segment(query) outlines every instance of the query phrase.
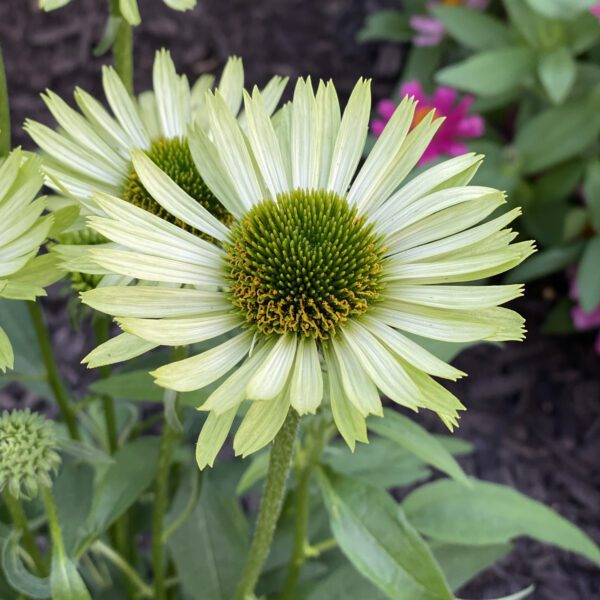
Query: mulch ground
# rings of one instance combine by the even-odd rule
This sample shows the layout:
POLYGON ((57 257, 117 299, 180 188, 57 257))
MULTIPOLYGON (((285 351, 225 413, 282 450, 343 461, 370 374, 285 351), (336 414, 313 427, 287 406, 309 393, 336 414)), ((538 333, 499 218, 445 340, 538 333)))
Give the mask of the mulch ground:
MULTIPOLYGON (((524 344, 508 344, 505 349, 483 345, 464 351, 455 363, 471 376, 452 387, 468 407, 458 434, 476 445, 476 453, 463 461, 467 470, 478 477, 507 484, 554 508, 600 542, 600 359, 593 354, 590 337, 551 338, 538 333, 548 306, 539 288, 533 287, 519 307, 528 318, 529 334, 524 344)), ((231 53, 244 57, 248 83, 264 84, 272 74, 333 78, 342 96, 347 96, 358 76, 373 77, 376 97, 390 93, 402 56, 401 48, 391 45, 358 45, 354 38, 368 12, 395 5, 394 0, 261 0, 202 0, 194 13, 174 13, 158 0, 141 0, 143 24, 136 32, 137 91, 149 87, 153 51, 164 46, 171 49, 179 69, 193 79, 204 71, 218 71, 231 53)), ((45 15, 36 9, 37 0, 1 0, 0 5, 0 40, 6 60, 13 112, 14 143, 32 147, 19 126, 27 116, 49 123, 49 116, 37 94, 48 87, 68 98, 76 84, 99 96, 100 92, 99 67, 107 58, 89 58, 103 30, 106 3, 99 0, 77 0, 61 11, 45 15)), ((528 541, 519 541, 513 554, 461 591, 462 598, 493 598, 535 583, 537 600, 592 600, 600 597, 600 575, 589 563, 570 554, 528 541)), ((62 366, 69 381, 80 387, 82 374, 78 364, 89 345, 87 330, 72 332, 64 319, 64 302, 54 296, 46 304, 62 366)), ((0 394, 0 405, 37 404, 39 400, 13 385, 0 394)), ((423 417, 432 430, 440 426, 434 418, 423 417)))

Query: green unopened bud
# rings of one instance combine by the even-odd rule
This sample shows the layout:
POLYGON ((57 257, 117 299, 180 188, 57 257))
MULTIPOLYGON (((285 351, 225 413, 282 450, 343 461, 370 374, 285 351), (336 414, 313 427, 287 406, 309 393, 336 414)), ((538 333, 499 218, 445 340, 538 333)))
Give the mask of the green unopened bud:
POLYGON ((33 499, 37 495, 40 487, 52 487, 52 475, 58 471, 61 459, 57 452, 58 440, 53 423, 42 416, 27 409, 22 411, 4 411, 0 420, 0 492, 8 491, 15 498, 33 499))

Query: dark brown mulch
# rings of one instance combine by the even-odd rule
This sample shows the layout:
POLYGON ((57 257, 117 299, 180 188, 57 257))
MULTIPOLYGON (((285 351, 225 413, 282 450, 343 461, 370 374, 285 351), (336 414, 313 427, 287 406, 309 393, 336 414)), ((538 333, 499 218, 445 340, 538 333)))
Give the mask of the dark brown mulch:
MULTIPOLYGON (((467 469, 480 478, 505 483, 553 507, 600 542, 600 375, 600 360, 593 353, 591 340, 585 337, 558 339, 539 335, 540 320, 547 308, 536 288, 520 306, 530 319, 528 340, 522 344, 508 344, 505 349, 484 345, 464 352, 456 363, 471 375, 454 387, 469 409, 457 434, 475 443, 476 453, 465 461, 467 469)), ((261 0, 202 0, 194 13, 176 14, 157 0, 141 0, 143 25, 136 31, 137 91, 148 88, 154 49, 170 47, 180 70, 194 78, 205 70, 219 71, 228 55, 236 53, 244 57, 248 83, 262 84, 274 73, 334 78, 342 96, 347 96, 358 76, 373 77, 376 97, 390 92, 403 53, 397 46, 357 45, 353 39, 366 14, 378 8, 396 6, 395 0, 261 0)), ((0 41, 6 57, 13 110, 14 142, 32 147, 19 126, 27 116, 47 122, 51 121, 38 95, 47 86, 67 98, 77 84, 96 95, 100 94, 99 65, 107 59, 90 59, 92 49, 102 32, 105 4, 103 0, 75 0, 66 9, 50 14, 39 13, 36 0, 1 0, 0 5, 0 41)), ((534 598, 541 600, 592 600, 600 597, 600 577, 597 570, 583 559, 526 540, 517 544, 516 552, 462 591, 462 597, 487 598, 515 591, 533 582, 538 586, 534 598)), ((53 323, 55 348, 60 348, 61 364, 72 383, 80 384, 81 372, 77 365, 90 343, 87 329, 76 335, 65 325, 63 301, 53 300, 45 305, 53 323)), ((13 386, 0 395, 0 403, 7 405, 23 392, 13 386)), ((424 417, 433 429, 439 425, 435 419, 424 417)), ((37 398, 28 395, 25 400, 34 404, 37 398)))

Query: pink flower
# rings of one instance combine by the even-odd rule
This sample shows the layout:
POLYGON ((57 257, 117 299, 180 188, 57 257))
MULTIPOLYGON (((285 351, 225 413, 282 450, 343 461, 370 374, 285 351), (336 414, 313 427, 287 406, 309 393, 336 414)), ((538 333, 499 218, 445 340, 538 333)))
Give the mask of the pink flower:
POLYGON ((589 9, 592 14, 600 19, 600 4, 598 4, 591 6, 589 9))
MULTIPOLYGON (((579 296, 576 282, 576 278, 571 272, 569 295, 571 299, 577 302, 571 310, 571 318, 575 329, 582 331, 586 331, 594 329, 600 329, 600 304, 590 312, 585 312, 578 302, 579 296)), ((596 354, 600 354, 600 331, 596 338, 594 346, 596 354)))
MULTIPOLYGON (((440 43, 445 33, 445 28, 441 21, 432 16, 416 15, 410 18, 410 25, 416 34, 413 40, 414 46, 435 46, 440 43)), ((433 0, 428 6, 444 5, 453 6, 462 5, 477 10, 485 10, 490 0, 433 0)))
MULTIPOLYGON (((441 155, 456 156, 468 152, 465 140, 479 137, 484 134, 485 126, 483 118, 479 115, 467 114, 473 102, 472 96, 465 96, 459 101, 457 91, 448 87, 438 87, 431 97, 426 96, 419 81, 411 81, 402 85, 400 89, 401 97, 408 95, 413 96, 419 103, 416 109, 411 127, 414 128, 433 108, 436 112, 436 116, 446 118, 420 160, 421 165, 441 155)), ((377 110, 379 117, 371 121, 371 131, 376 137, 380 135, 394 112, 396 104, 387 98, 378 103, 377 110)))

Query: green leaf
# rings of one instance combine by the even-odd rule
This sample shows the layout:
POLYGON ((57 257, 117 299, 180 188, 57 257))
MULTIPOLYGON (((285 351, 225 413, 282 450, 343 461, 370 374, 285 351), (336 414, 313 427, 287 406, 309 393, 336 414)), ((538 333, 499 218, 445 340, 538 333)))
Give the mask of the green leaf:
POLYGON ((535 62, 534 54, 530 49, 521 47, 508 47, 481 52, 461 62, 441 69, 436 76, 436 81, 442 84, 452 86, 464 91, 487 97, 503 94, 522 86, 524 79, 533 73, 535 62))
POLYGON ((100 477, 95 489, 92 507, 86 528, 89 535, 88 539, 95 539, 122 515, 126 512, 153 481, 158 459, 158 438, 140 438, 119 449, 114 456, 115 463, 110 465, 100 477))
POLYGON ((593 562, 600 564, 600 550, 588 536, 554 511, 510 488, 496 484, 473 480, 473 486, 468 488, 451 480, 441 480, 421 487, 404 500, 403 507, 409 520, 417 530, 435 540, 466 545, 484 545, 505 543, 519 536, 528 536, 540 541, 555 545, 565 550, 576 552, 586 557, 593 562))
POLYGON ((236 489, 236 494, 243 495, 253 487, 258 482, 265 478, 268 471, 269 459, 270 455, 269 452, 260 452, 252 458, 251 462, 241 477, 236 489))
POLYGON ((0 299, 0 325, 11 341, 14 352, 14 370, 7 375, 0 376, 0 388, 12 381, 16 380, 20 381, 28 388, 45 398, 53 398, 52 393, 46 382, 45 372, 35 332, 31 321, 26 303, 22 301, 0 299))
POLYGON ((386 600, 388 597, 380 592, 373 584, 355 570, 352 565, 345 563, 336 569, 329 571, 326 576, 318 580, 312 586, 308 593, 301 595, 301 600, 348 600, 353 598, 357 599, 374 600, 386 600))
POLYGON ((524 174, 534 174, 580 154, 596 141, 600 132, 600 112, 597 105, 600 100, 600 87, 596 87, 591 93, 540 113, 529 121, 517 132, 515 143, 520 170, 524 174))
POLYGON ((332 532, 341 550, 360 573, 366 577, 393 600, 430 600, 439 599, 452 600, 453 596, 436 561, 428 547, 408 522, 400 508, 387 493, 349 477, 319 470, 319 481, 330 517, 332 532))
POLYGON ((570 334, 575 331, 571 315, 572 302, 567 298, 561 298, 551 310, 549 311, 541 329, 542 333, 553 335, 561 335, 570 334))
POLYGON ((54 552, 52 562, 50 578, 50 582, 52 598, 63 600, 91 600, 91 597, 83 580, 78 572, 75 564, 67 556, 60 556, 58 552, 54 552))
POLYGON ((484 546, 469 546, 439 542, 432 542, 429 546, 442 569, 452 590, 457 590, 477 575, 508 554, 512 549, 511 544, 496 544, 484 546))
POLYGON ((433 91, 433 77, 439 66, 441 61, 441 45, 430 47, 412 47, 409 53, 403 73, 403 81, 409 81, 415 79, 422 83, 427 91, 433 91))
POLYGON ((596 159, 588 164, 585 173, 583 187, 584 195, 591 213, 592 224, 597 231, 600 231, 600 160, 596 159))
MULTIPOLYGON (((106 395, 116 398, 137 402, 153 402, 162 403, 165 395, 165 389, 156 385, 152 377, 147 370, 140 370, 121 373, 96 381, 89 386, 90 391, 99 395, 106 395)), ((203 403, 220 382, 220 380, 201 390, 179 394, 179 400, 181 404, 196 407, 203 403)))
POLYGON ((554 19, 550 19, 535 11, 522 0, 504 0, 504 5, 512 23, 531 47, 541 49, 551 49, 564 45, 567 35, 567 31, 564 23, 554 19))
POLYGON ((580 304, 585 312, 592 312, 600 303, 600 235, 597 235, 586 243, 579 266, 577 273, 577 285, 580 304))
MULTIPOLYGON (((202 488, 198 504, 185 523, 172 534, 167 544, 174 563, 184 592, 191 598, 197 597, 200 592, 203 600, 230 600, 238 582, 248 544, 248 526, 235 497, 225 497, 219 494, 211 480, 212 474, 207 472, 203 477, 202 488)), ((189 492, 181 493, 181 502, 185 502, 189 492)))
POLYGON ((51 598, 50 581, 48 578, 40 578, 33 575, 27 570, 23 564, 19 555, 19 551, 16 532, 3 539, 2 550, 1 562, 2 564, 2 571, 7 581, 14 589, 23 594, 32 598, 42 600, 51 598))
POLYGON ((2 372, 6 372, 6 369, 12 369, 14 366, 14 352, 10 341, 7 334, 1 326, 0 329, 0 369, 2 372))
POLYGON ((575 160, 557 166, 551 170, 537 178, 533 185, 535 200, 544 206, 553 203, 568 199, 570 195, 574 193, 579 184, 584 171, 584 167, 579 160, 575 160))
POLYGON ((77 550, 85 538, 85 525, 90 513, 94 491, 94 484, 95 470, 87 463, 78 463, 72 459, 68 458, 64 461, 59 475, 54 482, 53 491, 59 515, 59 520, 67 555, 74 556, 77 550))
POLYGON ((590 8, 595 2, 595 0, 526 0, 530 7, 541 14, 549 18, 558 19, 571 19, 590 8))
POLYGON ((367 424, 368 428, 381 436, 394 442, 415 455, 423 461, 446 473, 453 478, 469 486, 469 480, 458 463, 448 451, 440 444, 438 440, 417 423, 397 412, 389 409, 385 409, 383 418, 373 417, 368 419, 367 424))
POLYGON ((583 242, 578 242, 569 245, 541 251, 529 258, 523 263, 511 271, 504 280, 505 283, 524 283, 535 280, 561 270, 577 261, 583 249, 583 242))
POLYGON ((567 48, 563 47, 541 54, 538 64, 538 73, 543 86, 548 96, 555 104, 561 104, 569 94, 575 82, 577 69, 575 61, 567 48))
POLYGON ((535 588, 533 585, 532 585, 527 588, 518 592, 500 598, 492 599, 495 600, 522 600, 532 594, 535 588))
POLYGON ((366 20, 365 25, 359 32, 357 36, 357 41, 362 43, 369 42, 384 41, 399 42, 411 40, 415 32, 411 28, 408 15, 400 11, 394 10, 382 10, 369 15, 366 20))
POLYGON ((332 467, 335 471, 343 473, 370 485, 385 489, 404 486, 427 479, 431 474, 430 470, 418 459, 395 443, 384 438, 375 437, 370 440, 369 444, 359 445, 353 454, 345 444, 334 443, 324 449, 321 462, 332 467))
POLYGON ((455 6, 433 5, 430 10, 444 25, 448 33, 456 40, 464 46, 473 50, 483 50, 510 45, 512 36, 509 29, 498 19, 486 13, 464 7, 455 6))

